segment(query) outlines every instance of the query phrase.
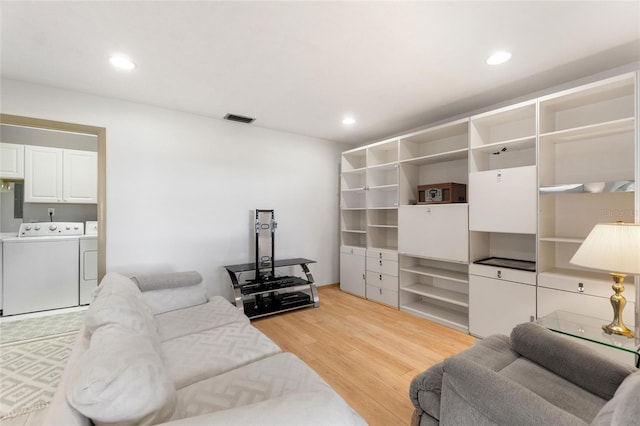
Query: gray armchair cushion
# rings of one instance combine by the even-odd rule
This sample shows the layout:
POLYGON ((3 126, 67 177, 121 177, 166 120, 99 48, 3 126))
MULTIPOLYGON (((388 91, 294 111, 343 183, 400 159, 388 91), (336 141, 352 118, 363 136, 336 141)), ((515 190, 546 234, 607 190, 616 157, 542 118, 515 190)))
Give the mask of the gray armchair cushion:
POLYGON ((463 357, 453 357, 444 361, 444 369, 440 425, 459 425, 463 424, 484 425, 517 425, 521 426, 556 425, 570 426, 587 424, 582 420, 555 406, 523 386, 477 363, 463 357))
MULTIPOLYGON (((439 419, 440 415, 441 385, 442 387, 442 362, 431 367, 418 375, 412 380, 409 391, 411 400, 417 409, 425 412, 435 419, 439 419)), ((495 335, 478 342, 470 348, 456 355, 456 357, 463 357, 472 361, 480 364, 494 371, 498 371, 504 368, 517 359, 518 355, 510 349, 508 336, 495 335)))
POLYGON ((574 341, 570 340, 533 323, 526 323, 516 326, 511 332, 511 343, 512 349, 524 357, 538 364, 571 382, 606 400, 611 399, 623 380, 631 373, 635 371, 634 367, 614 362, 605 357, 574 341))
POLYGON ((640 421, 640 371, 637 371, 626 378, 620 386, 611 400, 605 404, 593 421, 591 426, 610 426, 608 425, 622 426, 636 424, 640 421))

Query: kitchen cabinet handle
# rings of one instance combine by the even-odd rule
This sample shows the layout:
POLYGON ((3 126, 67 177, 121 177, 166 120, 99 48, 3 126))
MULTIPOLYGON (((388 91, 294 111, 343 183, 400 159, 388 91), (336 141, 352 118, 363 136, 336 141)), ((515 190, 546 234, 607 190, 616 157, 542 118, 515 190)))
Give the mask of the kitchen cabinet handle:
POLYGON ((380 273, 379 278, 380 282, 382 280, 382 276, 380 273))
POLYGON ((379 260, 379 265, 382 266, 382 260, 379 260))
POLYGON ((497 273, 497 278, 502 278, 502 274, 501 270, 498 270, 497 273))
POLYGON ((578 292, 580 293, 584 293, 584 284, 581 282, 579 282, 578 285, 578 292))

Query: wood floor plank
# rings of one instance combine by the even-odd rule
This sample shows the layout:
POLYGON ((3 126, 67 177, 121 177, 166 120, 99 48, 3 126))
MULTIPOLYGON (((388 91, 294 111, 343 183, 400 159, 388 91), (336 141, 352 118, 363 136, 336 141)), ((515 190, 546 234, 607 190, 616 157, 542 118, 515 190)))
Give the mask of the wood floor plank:
POLYGON ((319 287, 320 308, 306 309, 254 320, 252 324, 268 336, 284 350, 296 354, 320 375, 371 425, 409 424, 413 410, 408 393, 409 385, 414 376, 432 365, 471 346, 476 341, 472 336, 406 313, 340 291, 338 285, 319 287))

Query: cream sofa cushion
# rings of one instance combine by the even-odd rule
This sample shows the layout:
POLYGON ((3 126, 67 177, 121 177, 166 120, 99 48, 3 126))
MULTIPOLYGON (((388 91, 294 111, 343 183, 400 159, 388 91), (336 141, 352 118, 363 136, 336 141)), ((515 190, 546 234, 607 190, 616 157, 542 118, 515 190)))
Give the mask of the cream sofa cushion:
POLYGON ((154 336, 157 340, 157 324, 150 307, 144 302, 140 290, 128 277, 115 273, 108 273, 95 293, 96 297, 87 310, 85 317, 85 325, 88 333, 92 334, 100 327, 111 324, 119 325, 149 336, 154 336))
POLYGON ((147 305, 150 307, 153 314, 159 314, 206 303, 208 300, 206 290, 202 284, 166 289, 151 290, 142 292, 142 297, 147 305))
POLYGON ((175 388, 151 337, 142 335, 119 325, 110 324, 99 328, 92 335, 89 348, 79 359, 75 368, 76 374, 71 378, 67 391, 67 399, 70 405, 94 422, 97 426, 116 424, 123 426, 154 424, 168 420, 173 414, 176 406, 176 393, 175 388))

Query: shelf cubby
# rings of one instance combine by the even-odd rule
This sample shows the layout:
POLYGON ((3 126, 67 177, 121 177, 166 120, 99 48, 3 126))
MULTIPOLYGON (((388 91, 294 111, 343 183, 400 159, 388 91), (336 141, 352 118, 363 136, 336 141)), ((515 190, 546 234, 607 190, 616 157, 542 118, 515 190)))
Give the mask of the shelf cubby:
POLYGON ((367 166, 370 167, 394 164, 398 162, 398 141, 396 139, 377 143, 367 148, 367 166))
POLYGON ((412 256, 402 255, 400 259, 400 308, 448 325, 453 325, 457 328, 465 330, 469 327, 466 312, 469 306, 468 285, 468 265, 412 256))
POLYGON ((345 190, 341 191, 341 209, 349 210, 350 209, 366 209, 366 192, 363 187, 363 189, 345 190))
POLYGON ((515 167, 536 165, 536 101, 529 101, 474 116, 470 120, 470 171, 479 171, 494 170, 515 167))
POLYGON ((392 208, 370 209, 367 212, 367 222, 369 226, 388 227, 398 227, 398 211, 396 207, 392 208))
POLYGON ((359 169, 357 170, 349 171, 341 173, 341 190, 364 189, 366 185, 366 169, 359 169))
POLYGON ((602 81, 582 86, 544 97, 539 100, 540 116, 539 132, 541 135, 573 129, 587 128, 594 125, 628 119, 635 117, 635 73, 630 73, 602 81))

